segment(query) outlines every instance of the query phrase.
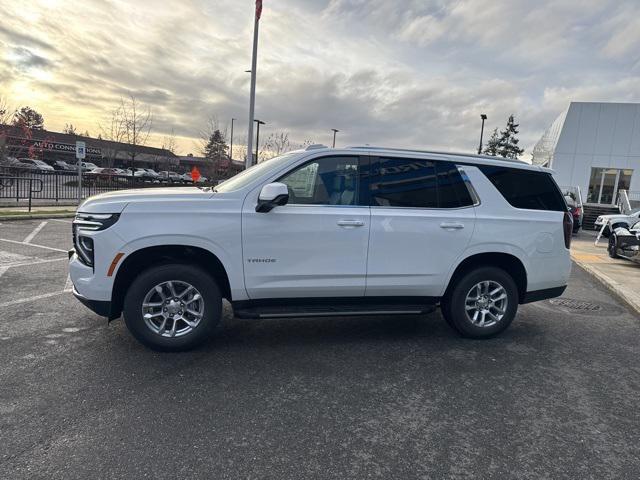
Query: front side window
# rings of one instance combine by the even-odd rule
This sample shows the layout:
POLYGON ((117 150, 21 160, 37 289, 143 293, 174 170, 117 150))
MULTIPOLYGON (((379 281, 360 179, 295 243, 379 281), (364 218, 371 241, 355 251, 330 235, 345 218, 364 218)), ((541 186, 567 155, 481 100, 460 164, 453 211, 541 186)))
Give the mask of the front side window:
POLYGON ((474 205, 473 200, 462 176, 456 165, 450 162, 403 158, 380 158, 373 163, 371 187, 371 200, 373 206, 416 208, 459 208, 474 205))
POLYGON ((278 181, 287 185, 289 192, 289 204, 316 205, 357 205, 359 194, 359 172, 358 157, 352 156, 335 156, 316 159, 303 165, 288 173, 278 181))

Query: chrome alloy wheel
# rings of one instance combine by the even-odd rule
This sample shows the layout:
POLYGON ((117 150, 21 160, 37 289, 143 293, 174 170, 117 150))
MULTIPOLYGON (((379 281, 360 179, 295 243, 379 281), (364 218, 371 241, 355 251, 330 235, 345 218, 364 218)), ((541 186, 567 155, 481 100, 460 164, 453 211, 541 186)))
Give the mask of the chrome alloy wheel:
POLYGON ((471 288, 467 294, 465 301, 465 305, 466 315, 473 325, 480 327, 489 327, 494 325, 500 321, 504 316, 506 312, 508 304, 507 293, 505 289, 502 285, 495 281, 481 281, 471 288))
POLYGON ((186 282, 173 280, 164 282, 153 287, 145 296, 142 305, 142 313, 146 326, 156 334, 165 337, 179 337, 190 333, 202 320, 204 312, 204 301, 199 291, 193 286, 186 282))

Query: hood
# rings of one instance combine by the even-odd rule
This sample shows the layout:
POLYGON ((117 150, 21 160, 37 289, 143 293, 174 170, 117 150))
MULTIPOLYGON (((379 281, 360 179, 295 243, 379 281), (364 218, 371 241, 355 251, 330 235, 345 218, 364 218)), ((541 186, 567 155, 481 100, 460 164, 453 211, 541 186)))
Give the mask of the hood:
POLYGON ((77 211, 93 213, 121 213, 124 209, 126 205, 132 202, 156 202, 160 201, 185 200, 209 198, 214 194, 209 190, 202 190, 196 187, 180 187, 158 188, 151 187, 141 189, 121 190, 104 193, 93 196, 84 201, 77 211))

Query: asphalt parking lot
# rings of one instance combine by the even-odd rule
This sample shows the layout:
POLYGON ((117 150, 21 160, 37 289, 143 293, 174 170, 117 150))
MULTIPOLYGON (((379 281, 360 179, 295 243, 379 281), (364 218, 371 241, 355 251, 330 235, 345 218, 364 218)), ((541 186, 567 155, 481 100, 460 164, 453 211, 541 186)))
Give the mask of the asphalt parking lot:
POLYGON ((250 321, 233 319, 229 310, 219 334, 201 349, 189 353, 161 354, 145 349, 131 338, 121 320, 108 324, 76 301, 69 292, 65 252, 70 246, 70 219, 7 222, 0 224, 0 478, 405 478, 637 478, 640 470, 640 319, 584 272, 575 267, 565 298, 590 301, 590 307, 573 302, 545 302, 522 306, 513 325, 501 337, 482 342, 460 339, 436 313, 426 316, 250 321))

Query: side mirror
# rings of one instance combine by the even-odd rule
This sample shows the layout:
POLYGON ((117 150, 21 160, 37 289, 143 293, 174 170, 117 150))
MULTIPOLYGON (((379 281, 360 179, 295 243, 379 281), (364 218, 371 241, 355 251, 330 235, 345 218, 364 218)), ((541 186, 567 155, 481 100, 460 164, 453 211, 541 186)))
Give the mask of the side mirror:
POLYGON ((265 213, 270 211, 275 207, 284 205, 289 201, 288 187, 284 184, 279 182, 275 182, 263 186, 260 192, 257 205, 256 206, 256 212, 265 213))

